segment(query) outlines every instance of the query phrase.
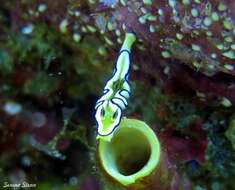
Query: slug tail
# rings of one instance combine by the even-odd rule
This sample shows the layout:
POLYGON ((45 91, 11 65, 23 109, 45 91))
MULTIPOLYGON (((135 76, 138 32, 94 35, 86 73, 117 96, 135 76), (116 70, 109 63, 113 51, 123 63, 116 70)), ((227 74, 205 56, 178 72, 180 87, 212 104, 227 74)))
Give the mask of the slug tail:
POLYGON ((125 34, 125 38, 123 44, 121 48, 121 51, 125 49, 129 51, 130 51, 133 44, 136 40, 136 37, 134 33, 129 33, 129 32, 125 34))

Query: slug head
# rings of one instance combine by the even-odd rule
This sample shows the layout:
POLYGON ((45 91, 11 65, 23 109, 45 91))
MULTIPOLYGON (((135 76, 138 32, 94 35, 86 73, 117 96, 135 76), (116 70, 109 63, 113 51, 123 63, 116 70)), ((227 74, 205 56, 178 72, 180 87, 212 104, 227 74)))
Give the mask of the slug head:
POLYGON ((109 100, 107 100, 96 109, 96 113, 95 115, 98 126, 98 134, 97 139, 101 139, 103 140, 110 141, 112 138, 115 128, 118 127, 119 124, 121 119, 122 114, 121 109, 120 107, 111 101, 109 100))

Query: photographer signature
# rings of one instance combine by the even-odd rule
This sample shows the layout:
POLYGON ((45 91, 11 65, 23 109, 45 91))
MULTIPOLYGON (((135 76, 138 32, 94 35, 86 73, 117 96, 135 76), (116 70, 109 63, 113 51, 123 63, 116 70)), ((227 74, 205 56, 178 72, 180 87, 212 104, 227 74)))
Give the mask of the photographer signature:
POLYGON ((3 187, 4 188, 21 188, 19 187, 24 188, 32 188, 38 186, 36 184, 32 183, 32 184, 25 181, 21 182, 23 183, 12 183, 4 182, 3 187))

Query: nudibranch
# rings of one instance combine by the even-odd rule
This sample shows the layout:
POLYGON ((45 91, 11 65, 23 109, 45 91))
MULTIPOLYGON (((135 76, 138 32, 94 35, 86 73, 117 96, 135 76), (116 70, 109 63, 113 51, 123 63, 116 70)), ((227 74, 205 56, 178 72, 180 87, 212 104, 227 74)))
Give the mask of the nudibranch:
POLYGON ((119 126, 122 116, 122 111, 126 108, 128 104, 127 99, 129 98, 131 90, 130 85, 128 81, 128 77, 131 65, 131 48, 136 39, 135 33, 126 33, 124 41, 120 51, 118 55, 113 73, 112 77, 109 79, 104 88, 102 97, 96 102, 95 108, 96 112, 95 117, 97 122, 98 132, 97 139, 102 139, 108 141, 110 141, 116 128, 119 126))

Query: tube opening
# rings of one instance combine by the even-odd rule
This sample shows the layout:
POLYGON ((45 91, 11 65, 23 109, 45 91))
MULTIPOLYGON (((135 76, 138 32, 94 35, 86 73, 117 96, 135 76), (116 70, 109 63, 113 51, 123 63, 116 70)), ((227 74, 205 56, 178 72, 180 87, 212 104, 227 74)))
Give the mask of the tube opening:
POLYGON ((133 175, 134 174, 141 170, 148 162, 150 158, 151 152, 151 147, 149 142, 145 135, 138 130, 134 128, 123 128, 119 130, 118 130, 116 135, 115 136, 112 140, 109 147, 115 161, 116 166, 119 173, 125 176, 133 175))
POLYGON ((112 177, 117 181, 126 186, 127 185, 133 184, 140 179, 149 176, 156 168, 160 158, 160 145, 158 140, 152 129, 147 125, 143 122, 135 119, 131 119, 123 118, 119 126, 116 130, 112 137, 111 141, 105 141, 101 139, 99 142, 99 157, 104 171, 112 177))

